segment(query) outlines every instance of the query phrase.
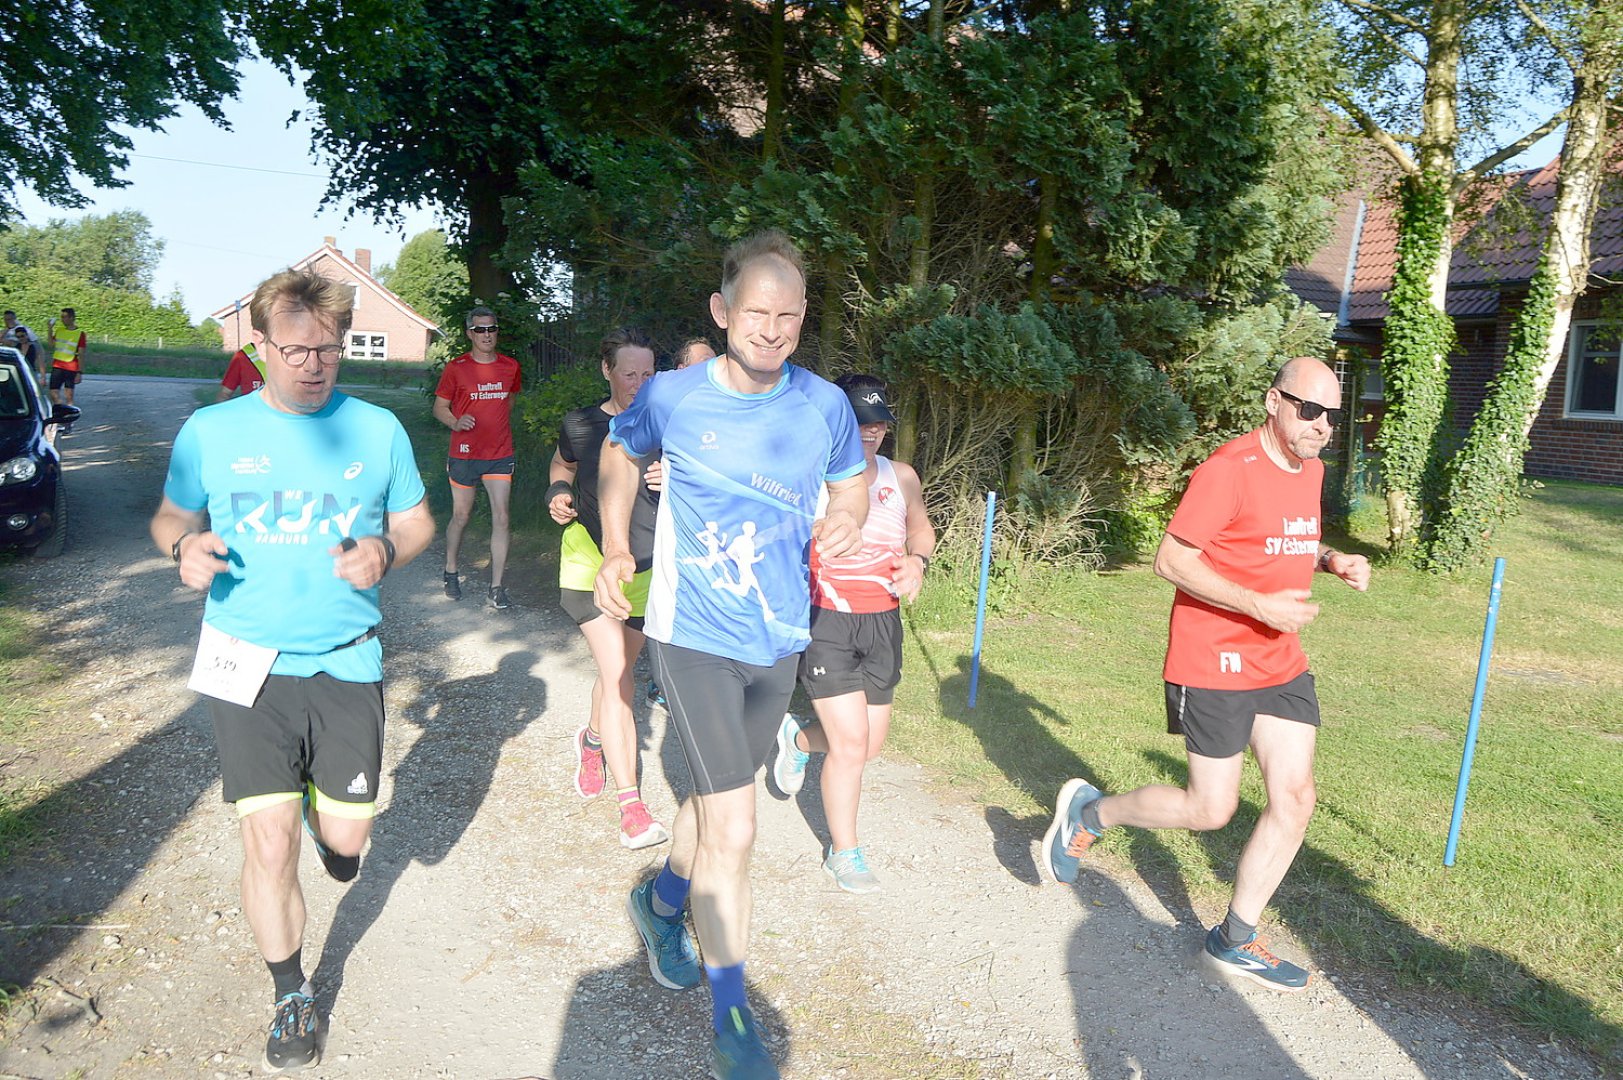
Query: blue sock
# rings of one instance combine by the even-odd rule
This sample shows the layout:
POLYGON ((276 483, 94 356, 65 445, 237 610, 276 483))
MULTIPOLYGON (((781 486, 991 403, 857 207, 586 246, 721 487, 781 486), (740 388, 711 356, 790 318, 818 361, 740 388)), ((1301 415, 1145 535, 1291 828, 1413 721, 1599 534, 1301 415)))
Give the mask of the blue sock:
POLYGON ((735 1007, 743 1011, 746 1007, 744 975, 744 963, 726 967, 716 967, 706 964, 705 971, 712 990, 713 1004, 713 1025, 717 1033, 723 1032, 730 1023, 730 1010, 735 1007))
POLYGON ((688 897, 690 886, 690 880, 673 873, 668 860, 654 881, 652 906, 656 915, 671 921, 680 919, 688 897))

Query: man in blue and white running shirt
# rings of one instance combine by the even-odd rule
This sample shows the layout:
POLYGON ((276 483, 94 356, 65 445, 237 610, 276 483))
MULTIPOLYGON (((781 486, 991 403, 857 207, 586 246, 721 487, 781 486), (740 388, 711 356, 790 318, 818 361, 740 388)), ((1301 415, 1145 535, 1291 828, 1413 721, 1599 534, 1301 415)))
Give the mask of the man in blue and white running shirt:
POLYGON ((714 1005, 713 1077, 778 1076, 746 1006, 743 972, 751 903, 748 867, 755 826, 755 776, 769 753, 793 688, 798 656, 810 639, 809 544, 829 558, 859 551, 868 502, 859 432, 847 395, 819 377, 787 363, 798 343, 807 292, 799 253, 784 234, 772 230, 740 241, 726 252, 720 291, 710 297, 711 315, 728 337, 722 356, 653 379, 611 424, 600 464, 599 495, 605 558, 594 587, 598 609, 620 619, 631 613, 622 589, 635 570, 627 534, 641 456, 662 450, 665 480, 656 523, 653 575, 644 623, 655 667, 697 788, 675 819, 672 852, 659 876, 632 891, 628 907, 648 950, 651 972, 660 984, 678 990, 699 982, 699 966, 682 920, 690 890, 714 1005), (814 516, 825 485, 830 499, 825 517, 814 516))
POLYGON ((252 339, 267 365, 262 391, 194 413, 176 437, 161 505, 151 523, 152 538, 176 563, 183 583, 208 595, 192 685, 210 696, 225 799, 236 806, 244 848, 242 891, 244 913, 273 978, 276 1009, 264 1057, 271 1071, 308 1065, 319 1058, 314 992, 301 967, 305 909, 297 875, 301 820, 329 874, 342 882, 354 879, 375 812, 384 726, 378 584, 392 566, 403 565, 423 551, 435 532, 409 440, 392 413, 334 391, 354 298, 350 287, 307 272, 285 271, 260 284, 250 305, 252 339))

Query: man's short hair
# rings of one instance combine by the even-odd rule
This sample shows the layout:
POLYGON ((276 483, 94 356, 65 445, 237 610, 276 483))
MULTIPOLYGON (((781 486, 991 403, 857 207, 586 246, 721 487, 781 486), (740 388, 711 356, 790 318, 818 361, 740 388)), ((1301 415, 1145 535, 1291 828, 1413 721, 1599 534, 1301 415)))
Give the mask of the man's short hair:
POLYGON ((66 317, 76 319, 76 310, 72 307, 63 307, 61 310, 61 314, 66 317))
POLYGON ((619 349, 629 347, 639 347, 654 350, 653 341, 644 330, 634 327, 618 327, 606 334, 600 342, 600 360, 611 372, 616 367, 619 349))
POLYGON ((3 312, 4 318, 17 319, 17 313, 13 310, 8 309, 3 312))
POLYGON ((727 249, 723 258, 723 272, 719 290, 725 302, 730 305, 733 301, 737 281, 745 266, 764 257, 775 256, 789 263, 801 277, 804 287, 806 279, 802 255, 797 247, 783 231, 776 229, 766 229, 738 240, 727 249))
POLYGON ((306 312, 321 321, 333 324, 340 335, 347 333, 353 321, 354 287, 309 271, 289 269, 281 272, 262 282, 256 289, 249 305, 251 327, 262 334, 268 334, 270 317, 275 313, 306 312))
POLYGON ((475 307, 469 311, 465 317, 464 323, 465 329, 471 328, 474 324, 474 320, 481 317, 490 317, 495 318, 496 314, 492 309, 486 306, 481 305, 475 307))

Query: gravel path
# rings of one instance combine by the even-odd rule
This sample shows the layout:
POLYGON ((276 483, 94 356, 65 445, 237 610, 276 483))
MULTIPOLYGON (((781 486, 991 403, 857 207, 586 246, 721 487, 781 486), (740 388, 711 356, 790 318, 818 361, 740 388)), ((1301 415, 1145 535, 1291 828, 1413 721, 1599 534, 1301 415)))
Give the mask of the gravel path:
MULTIPOLYGON (((915 766, 892 757, 871 768, 864 801, 865 838, 886 891, 863 899, 840 894, 818 869, 821 814, 814 777, 792 802, 760 786, 751 994, 788 1077, 1341 1078, 1584 1078, 1602 1075, 1585 1059, 1479 1017, 1442 996, 1393 998, 1359 979, 1330 972, 1299 996, 1222 983, 1195 960, 1202 930, 1193 914, 1169 910, 1138 878, 1091 867, 1074 889, 1039 885, 1032 854, 1040 829, 946 792, 915 766)), ((677 995, 655 987, 623 908, 626 891, 664 857, 620 848, 611 799, 584 803, 572 791, 570 741, 591 684, 583 642, 532 571, 510 574, 515 607, 499 614, 440 596, 438 545, 385 586, 389 780, 361 878, 350 888, 329 881, 307 851, 303 875, 311 918, 304 957, 331 1017, 324 1061, 307 1075, 338 1077, 691 1077, 704 1075, 708 997, 703 989, 677 995)), ((66 781, 48 800, 48 840, 0 868, 0 983, 27 988, 0 1021, 0 1077, 256 1076, 269 1014, 269 982, 239 910, 236 821, 221 800, 207 712, 183 686, 201 607, 145 538, 174 431, 193 406, 193 382, 91 376, 80 389, 86 416, 66 442, 73 520, 67 556, 0 568, 30 606, 50 615, 50 654, 69 676, 58 708, 15 746, 0 741, 0 779, 66 781)), ((657 707, 642 717, 646 797, 667 822, 688 782, 679 749, 657 707)))

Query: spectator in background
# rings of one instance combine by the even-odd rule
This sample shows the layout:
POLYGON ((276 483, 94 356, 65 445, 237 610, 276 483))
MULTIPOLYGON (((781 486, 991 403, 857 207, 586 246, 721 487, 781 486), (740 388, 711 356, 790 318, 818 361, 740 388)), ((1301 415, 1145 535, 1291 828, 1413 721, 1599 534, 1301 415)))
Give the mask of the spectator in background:
POLYGON ((686 341, 678 351, 676 358, 675 369, 680 370, 696 363, 700 363, 713 358, 716 354, 708 339, 701 337, 695 337, 686 341))
POLYGON ((255 392, 263 386, 265 377, 265 364, 251 339, 232 356, 222 382, 217 401, 223 402, 234 396, 255 392))

